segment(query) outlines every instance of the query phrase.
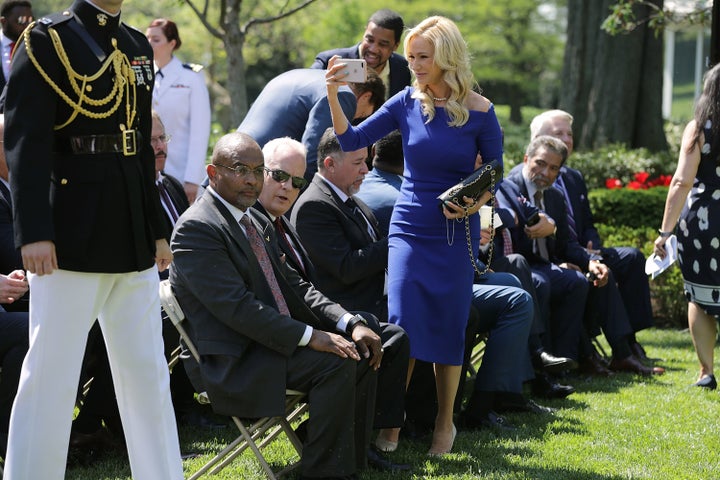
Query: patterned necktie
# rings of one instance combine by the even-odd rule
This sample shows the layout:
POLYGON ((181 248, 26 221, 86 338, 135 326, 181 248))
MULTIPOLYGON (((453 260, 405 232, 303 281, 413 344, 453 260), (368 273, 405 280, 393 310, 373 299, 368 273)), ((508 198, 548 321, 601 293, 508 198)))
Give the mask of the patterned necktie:
POLYGON ((373 241, 377 241, 378 239, 377 235, 374 230, 369 221, 365 216, 362 211, 352 197, 350 197, 344 202, 348 207, 352 209, 354 215, 361 223, 361 225, 365 225, 367 231, 373 241))
MULTIPOLYGON (((505 257, 513 253, 512 237, 507 226, 503 227, 505 228, 501 228, 501 235, 503 243, 503 253, 505 257)), ((500 208, 499 203, 496 196, 494 196, 494 205, 496 209, 500 208)))
POLYGON ((163 205, 170 217, 173 225, 176 225, 179 215, 171 199, 167 190, 161 180, 157 184, 158 189, 163 205))
POLYGON ((563 193, 565 200, 567 212, 567 216, 569 231, 569 235, 571 240, 578 240, 577 227, 574 218, 574 214, 570 200, 569 195, 562 179, 562 175, 559 175, 556 180, 554 185, 559 191, 563 193))
MULTIPOLYGON (((549 257, 550 258, 547 246, 546 238, 537 238, 535 239, 537 250, 537 252, 544 260, 549 261, 549 257)), ((534 200, 535 206, 539 209, 543 209, 543 192, 537 189, 534 195, 534 200)))
POLYGON ((282 221, 280 217, 276 217, 274 223, 278 236, 283 243, 288 247, 291 254, 295 260, 301 271, 304 275, 305 273, 304 265, 296 250, 290 241, 288 237, 282 221))
POLYGON ((241 218, 240 222, 245 228, 246 234, 252 249, 260 265, 264 275, 270 287, 271 291, 280 313, 284 315, 290 315, 288 308, 273 270, 272 264, 263 241, 252 222, 247 214, 241 218))

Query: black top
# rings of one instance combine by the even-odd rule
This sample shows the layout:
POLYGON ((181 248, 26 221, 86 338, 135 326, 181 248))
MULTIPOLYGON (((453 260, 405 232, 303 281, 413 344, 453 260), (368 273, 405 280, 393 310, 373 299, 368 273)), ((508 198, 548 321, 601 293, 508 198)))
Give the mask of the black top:
POLYGON ((144 35, 82 0, 77 0, 69 10, 40 19, 29 34, 31 51, 46 74, 68 98, 77 103, 78 93, 73 90, 68 73, 52 43, 49 30, 57 32, 72 69, 81 75, 94 75, 101 69, 103 60, 114 51, 113 42, 125 54, 129 62, 124 74, 131 86, 127 90, 123 88, 110 95, 116 82, 113 66, 84 89, 86 96, 93 99, 108 99, 104 105, 91 106, 85 101, 82 105, 93 113, 89 116, 80 113, 67 125, 55 130, 56 126, 65 124, 73 115, 73 109, 53 88, 29 57, 26 42, 20 38, 7 88, 5 141, 13 198, 16 247, 48 239, 55 243, 60 268, 75 271, 116 273, 145 270, 154 263, 155 240, 166 237, 158 195, 154 183, 154 154, 149 142, 151 127, 151 98, 154 78, 152 50, 144 35), (121 126, 131 127, 139 133, 137 154, 109 153, 84 154, 60 153, 53 147, 73 136, 121 134, 121 126), (117 109, 108 115, 118 96, 122 96, 117 109), (129 120, 134 109, 135 114, 131 126, 129 120))

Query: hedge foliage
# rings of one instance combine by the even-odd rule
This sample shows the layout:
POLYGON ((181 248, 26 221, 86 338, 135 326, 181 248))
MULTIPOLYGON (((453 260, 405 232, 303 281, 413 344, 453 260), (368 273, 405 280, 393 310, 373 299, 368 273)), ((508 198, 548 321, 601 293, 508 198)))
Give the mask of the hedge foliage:
MULTIPOLYGON (((632 246, 638 248, 645 254, 646 258, 652 254, 654 241, 657 237, 657 229, 661 223, 668 187, 655 187, 643 190, 597 188, 589 192, 589 200, 597 229, 606 246, 632 246)), ((684 296, 682 278, 678 266, 674 265, 654 280, 650 280, 651 296, 656 323, 659 325, 683 328, 687 327, 687 302, 684 296)))

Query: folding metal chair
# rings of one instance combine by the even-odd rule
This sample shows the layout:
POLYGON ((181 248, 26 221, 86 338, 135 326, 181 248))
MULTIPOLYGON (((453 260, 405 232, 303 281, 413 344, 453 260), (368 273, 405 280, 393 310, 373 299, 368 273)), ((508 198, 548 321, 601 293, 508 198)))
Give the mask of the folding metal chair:
MULTIPOLYGON (((231 462, 247 448, 251 449, 260 465, 269 479, 274 480, 298 466, 300 462, 295 462, 276 472, 272 470, 260 450, 271 442, 283 431, 300 458, 302 453, 302 444, 292 427, 291 423, 301 417, 308 409, 305 393, 293 390, 286 390, 286 417, 267 417, 255 420, 249 426, 246 421, 236 417, 231 418, 241 434, 188 479, 194 480, 202 476, 207 472, 211 474, 216 474, 231 462)), ((163 309, 178 331, 183 342, 194 359, 199 362, 200 356, 194 344, 183 326, 185 317, 175 297, 168 279, 160 282, 160 298, 163 309)), ((206 393, 202 391, 198 396, 198 401, 202 403, 212 403, 206 393)))

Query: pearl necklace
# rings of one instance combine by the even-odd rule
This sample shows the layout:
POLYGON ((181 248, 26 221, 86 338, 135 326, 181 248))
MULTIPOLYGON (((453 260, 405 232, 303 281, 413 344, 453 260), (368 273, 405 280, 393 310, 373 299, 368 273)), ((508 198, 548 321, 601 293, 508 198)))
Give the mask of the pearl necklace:
POLYGON ((431 98, 436 102, 444 102, 448 100, 448 97, 436 97, 432 96, 431 98))

